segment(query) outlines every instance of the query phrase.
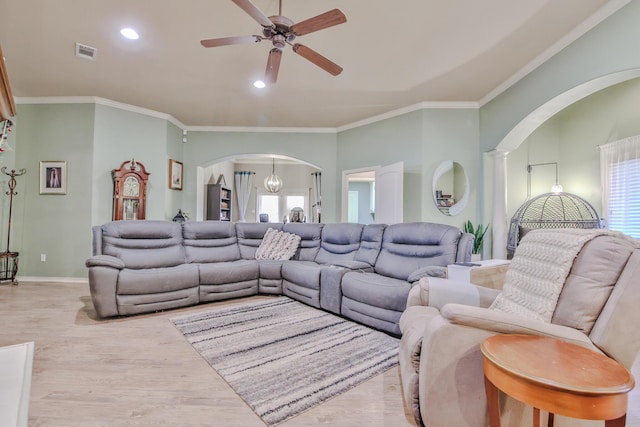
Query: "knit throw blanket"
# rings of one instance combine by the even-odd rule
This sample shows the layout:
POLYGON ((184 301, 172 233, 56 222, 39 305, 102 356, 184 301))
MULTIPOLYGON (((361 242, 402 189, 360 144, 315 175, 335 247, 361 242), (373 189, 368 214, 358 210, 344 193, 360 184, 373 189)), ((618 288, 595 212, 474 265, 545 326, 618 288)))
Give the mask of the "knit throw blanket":
POLYGON ((605 235, 625 236, 620 233, 603 229, 539 229, 527 233, 518 246, 506 275, 503 291, 498 296, 489 308, 522 316, 532 319, 550 323, 563 286, 577 256, 584 244, 598 236, 605 235))

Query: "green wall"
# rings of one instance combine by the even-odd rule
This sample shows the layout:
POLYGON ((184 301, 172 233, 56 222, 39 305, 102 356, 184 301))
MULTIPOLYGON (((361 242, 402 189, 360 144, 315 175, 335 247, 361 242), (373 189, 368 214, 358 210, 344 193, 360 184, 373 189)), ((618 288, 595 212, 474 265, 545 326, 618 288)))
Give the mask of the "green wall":
POLYGON ((46 104, 42 105, 19 105, 16 126, 19 130, 16 146, 15 168, 27 168, 27 174, 19 178, 16 190, 18 194, 15 198, 12 231, 12 249, 20 252, 19 276, 74 277, 86 276, 84 261, 91 245, 90 231, 92 206, 90 197, 91 187, 94 123, 93 119, 96 106, 92 104, 46 104), (67 195, 39 195, 39 161, 63 160, 67 162, 67 195), (46 262, 40 262, 40 254, 46 254, 46 262))
MULTIPOLYGON (((599 145, 640 134, 640 79, 634 79, 600 91, 570 106, 539 127, 518 149, 508 155, 508 218, 512 216, 520 205, 526 200, 526 164, 558 162, 559 181, 564 191, 576 194, 585 199, 602 215, 599 145)), ((549 191, 555 180, 555 169, 551 166, 541 166, 532 168, 531 181, 532 197, 549 191)))
POLYGON ((176 131, 163 119, 99 104, 95 108, 95 132, 93 136, 94 154, 92 159, 93 167, 93 201, 92 224, 97 226, 112 219, 112 198, 113 182, 111 176, 111 171, 118 168, 123 162, 133 159, 142 163, 150 174, 147 189, 146 218, 151 219, 159 219, 172 218, 177 211, 170 203, 174 202, 179 203, 180 196, 174 198, 173 193, 178 190, 168 190, 168 167, 169 155, 175 155, 174 160, 180 160, 180 152, 174 146, 182 139, 181 132, 176 131))
MULTIPOLYGON (((633 0, 568 46, 481 108, 480 141, 482 151, 488 151, 498 146, 508 134, 524 121, 528 122, 523 128, 526 136, 547 118, 536 112, 542 106, 570 93, 584 84, 595 83, 600 79, 609 75, 614 80, 614 74, 627 71, 640 69, 640 50, 637 45, 640 38, 640 1, 633 0)), ((639 76, 640 71, 623 73, 619 77, 620 81, 639 76)), ((507 142, 506 149, 512 149, 520 143, 522 139, 507 142)), ((567 105, 560 103, 560 109, 567 105)), ((554 105, 546 105, 552 109, 554 105)))
POLYGON ((386 166, 400 161, 404 162, 404 195, 403 210, 405 222, 421 220, 421 209, 423 196, 422 183, 422 112, 419 110, 414 112, 365 125, 338 133, 337 170, 339 175, 333 188, 339 203, 342 190, 342 171, 380 166, 386 166))

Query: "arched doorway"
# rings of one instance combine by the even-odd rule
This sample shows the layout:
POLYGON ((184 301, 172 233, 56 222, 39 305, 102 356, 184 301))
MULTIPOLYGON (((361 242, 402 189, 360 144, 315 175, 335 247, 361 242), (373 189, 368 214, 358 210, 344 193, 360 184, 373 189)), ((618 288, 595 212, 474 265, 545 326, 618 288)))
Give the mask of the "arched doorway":
MULTIPOLYGON (((210 160, 196 167, 197 177, 196 190, 197 194, 196 203, 196 220, 206 220, 207 203, 206 196, 207 185, 215 184, 219 181, 226 183, 227 188, 235 188, 235 182, 234 175, 236 171, 250 171, 254 172, 245 218, 245 222, 260 222, 260 213, 269 215, 268 222, 281 222, 293 207, 303 208, 306 222, 313 222, 319 207, 316 199, 314 178, 313 173, 321 172, 320 166, 289 156, 270 153, 256 153, 234 155, 210 160), (283 179, 283 189, 277 194, 268 193, 263 184, 264 178, 273 171, 283 179)), ((239 221, 237 194, 232 196, 231 221, 239 221)), ((234 189, 231 194, 236 194, 234 189)))
POLYGON ((485 213, 490 210, 492 218, 493 230, 492 234, 493 244, 492 258, 506 258, 506 246, 508 225, 507 210, 507 156, 516 149, 537 129, 557 114, 578 101, 582 100, 597 92, 623 82, 640 77, 640 69, 633 69, 609 74, 579 85, 555 97, 537 108, 530 113, 513 128, 491 152, 484 157, 485 170, 491 171, 485 183, 485 194, 491 194, 492 205, 486 207, 485 213))

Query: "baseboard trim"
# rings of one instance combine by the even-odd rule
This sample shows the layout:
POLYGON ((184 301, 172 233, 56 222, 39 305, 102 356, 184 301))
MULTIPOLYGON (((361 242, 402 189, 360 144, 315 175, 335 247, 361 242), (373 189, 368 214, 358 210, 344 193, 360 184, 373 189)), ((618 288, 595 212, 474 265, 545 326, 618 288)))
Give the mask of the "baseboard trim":
POLYGON ((63 283, 67 283, 88 284, 88 279, 84 278, 70 277, 49 277, 27 276, 16 276, 18 283, 23 282, 48 282, 63 283))

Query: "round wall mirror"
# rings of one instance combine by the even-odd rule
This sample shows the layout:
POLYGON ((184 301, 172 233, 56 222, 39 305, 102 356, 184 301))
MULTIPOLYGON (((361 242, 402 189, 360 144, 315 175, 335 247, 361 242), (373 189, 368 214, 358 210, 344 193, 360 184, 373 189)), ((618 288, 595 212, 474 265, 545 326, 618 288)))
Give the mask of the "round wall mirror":
POLYGON ((437 207, 443 214, 451 216, 457 215, 466 207, 469 196, 469 179, 462 165, 451 160, 445 160, 435 169, 433 180, 433 193, 434 201, 437 207))

